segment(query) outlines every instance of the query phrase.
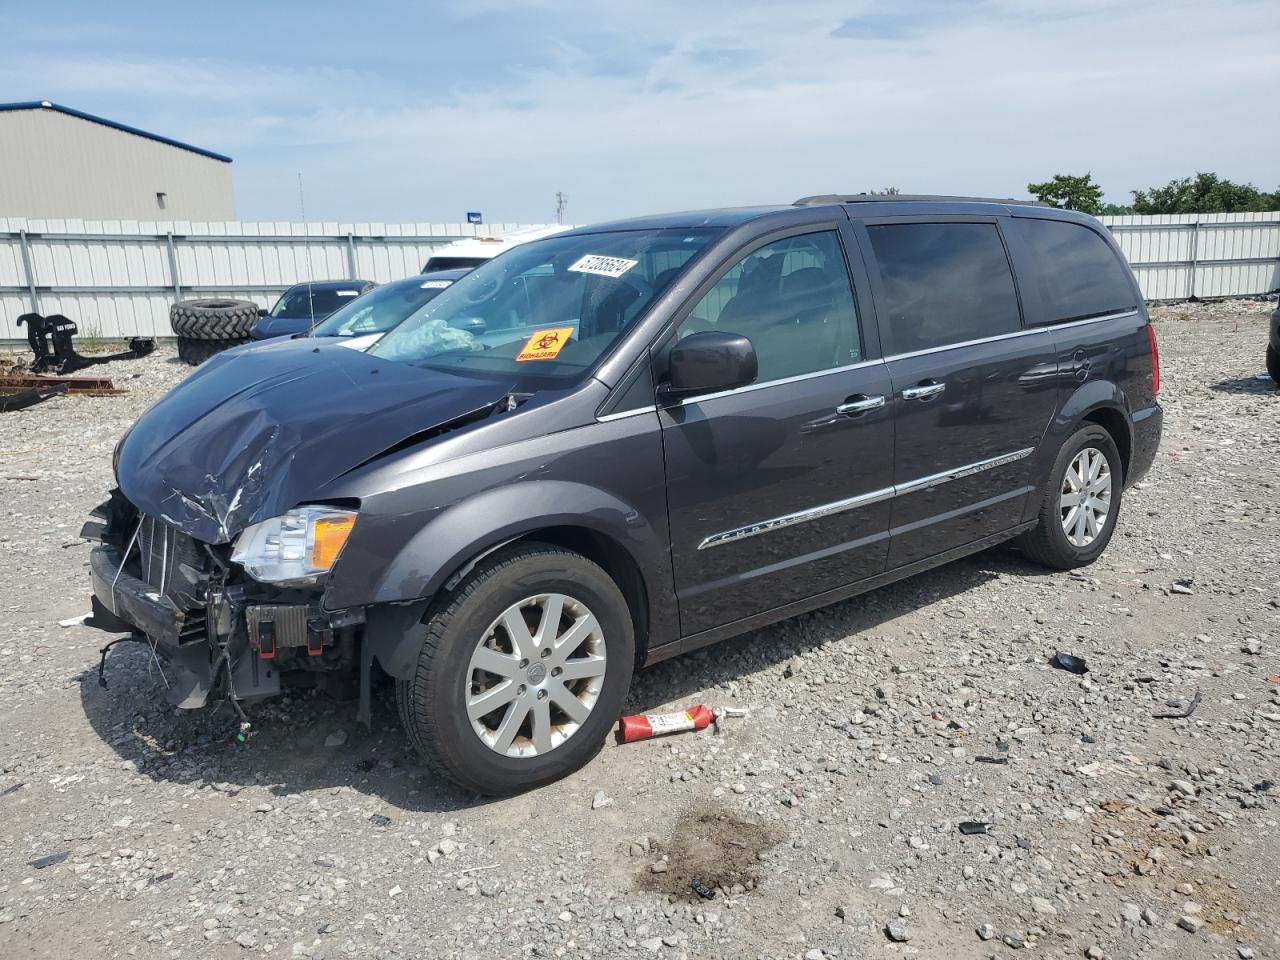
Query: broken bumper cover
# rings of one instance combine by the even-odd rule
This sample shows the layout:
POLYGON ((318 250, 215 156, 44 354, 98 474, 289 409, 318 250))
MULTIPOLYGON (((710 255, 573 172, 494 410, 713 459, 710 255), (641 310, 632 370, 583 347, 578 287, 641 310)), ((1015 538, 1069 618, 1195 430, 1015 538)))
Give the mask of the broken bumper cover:
POLYGON ((166 661, 165 684, 169 701, 175 706, 186 709, 200 708, 206 703, 213 684, 214 672, 210 646, 204 642, 203 626, 148 584, 134 577, 121 567, 122 554, 114 547, 106 544, 92 548, 90 555, 91 578, 93 593, 91 618, 85 623, 112 633, 142 633, 152 642, 152 651, 166 661), (189 632, 193 626, 198 631, 193 635, 189 632))
POLYGON ((99 617, 99 609, 129 630, 139 630, 158 643, 176 649, 182 641, 185 628, 189 627, 188 614, 181 610, 167 597, 157 592, 153 587, 122 569, 123 561, 121 553, 111 545, 94 546, 90 554, 91 581, 94 598, 94 624, 112 630, 106 623, 108 616, 99 617))

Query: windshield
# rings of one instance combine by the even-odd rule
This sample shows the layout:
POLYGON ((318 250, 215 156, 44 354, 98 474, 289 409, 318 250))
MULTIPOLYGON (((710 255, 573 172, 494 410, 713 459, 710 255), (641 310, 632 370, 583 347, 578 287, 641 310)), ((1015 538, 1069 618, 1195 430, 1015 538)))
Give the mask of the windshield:
POLYGON ((341 336, 353 336, 387 332, 452 284, 452 279, 416 277, 411 281, 396 283, 376 288, 354 300, 350 300, 313 329, 312 335, 320 337, 341 336))
POLYGON ((340 307, 350 302, 359 295, 360 291, 356 289, 339 290, 311 287, 311 305, 308 304, 308 287, 303 285, 292 288, 284 293, 271 310, 270 316, 281 318, 310 318, 314 315, 317 320, 326 317, 340 307))
POLYGON ((381 357, 456 373, 576 381, 603 356, 658 295, 669 286, 695 256, 723 232, 718 227, 612 232, 551 237, 523 244, 476 268, 381 339, 369 352, 381 357))

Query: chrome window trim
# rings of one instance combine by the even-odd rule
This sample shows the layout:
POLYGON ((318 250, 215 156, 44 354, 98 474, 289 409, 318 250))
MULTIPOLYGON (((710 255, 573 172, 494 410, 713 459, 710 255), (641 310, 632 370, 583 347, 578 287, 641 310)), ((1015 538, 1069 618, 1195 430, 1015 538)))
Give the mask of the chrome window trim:
MULTIPOLYGON (((991 337, 949 344, 927 349, 864 360, 851 364, 781 379, 752 384, 728 390, 682 399, 675 405, 679 406, 751 391, 777 385, 783 385, 894 361, 1040 333, 1053 330, 1064 329, 1137 316, 1139 310, 1135 309, 1080 320, 1045 324, 991 337)), ((596 417, 598 423, 656 411, 656 405, 596 417)))
POLYGON ((771 387, 785 385, 881 364, 885 361, 877 358, 799 375, 791 377, 753 383, 740 387, 681 399, 677 405, 681 406, 771 387))
POLYGON ((888 355, 883 359, 887 362, 932 354, 967 347, 1006 340, 1044 332, 1136 316, 1138 311, 1134 309, 1118 313, 1068 322, 1044 324, 990 337, 982 338, 937 346, 920 350, 888 355))
POLYGON ((656 413, 657 409, 656 405, 650 405, 645 407, 629 409, 629 410, 607 414, 596 417, 596 422, 601 423, 615 421, 641 415, 652 413, 656 413))
POLYGON ((818 519, 938 486, 945 483, 1009 464, 1030 456, 1036 451, 1033 446, 945 471, 842 500, 836 501, 711 535, 703 539, 696 549, 701 550, 754 536, 781 528, 818 519))

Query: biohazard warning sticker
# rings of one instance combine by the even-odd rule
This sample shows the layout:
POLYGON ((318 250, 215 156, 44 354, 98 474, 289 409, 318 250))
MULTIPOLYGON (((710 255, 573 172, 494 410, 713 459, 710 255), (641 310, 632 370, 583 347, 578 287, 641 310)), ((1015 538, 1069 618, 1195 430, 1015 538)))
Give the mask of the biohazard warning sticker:
POLYGON ((555 359, 567 343, 574 332, 574 327, 566 327, 543 329, 536 331, 529 339, 516 357, 516 361, 547 360, 555 359))
POLYGON ((614 278, 619 277, 631 269, 637 264, 637 260, 599 255, 585 255, 567 269, 571 271, 589 273, 614 278))

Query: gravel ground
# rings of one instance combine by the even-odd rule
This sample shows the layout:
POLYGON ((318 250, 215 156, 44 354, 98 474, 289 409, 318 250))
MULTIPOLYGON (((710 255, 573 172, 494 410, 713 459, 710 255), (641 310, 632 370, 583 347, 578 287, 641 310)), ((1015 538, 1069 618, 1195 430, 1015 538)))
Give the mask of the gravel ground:
POLYGON ((108 488, 111 447, 144 408, 186 373, 170 351, 107 369, 130 394, 112 398, 62 398, 0 418, 0 613, 0 957, 732 957, 1008 957, 1023 949, 1054 957, 1280 957, 1280 686, 1266 679, 1280 670, 1280 393, 1259 378, 1269 303, 1240 301, 1158 308, 1166 439, 1148 480, 1126 495, 1117 536, 1101 561, 1077 574, 1049 574, 1000 549, 657 667, 639 676, 630 707, 644 711, 705 704, 749 706, 751 715, 710 731, 606 749, 570 779, 516 799, 486 802, 430 779, 405 744, 388 701, 379 705, 371 733, 354 724, 355 705, 302 694, 254 708, 255 735, 240 744, 229 708, 183 715, 163 706, 160 674, 132 644, 111 652, 106 690, 97 684, 99 634, 57 622, 85 612, 87 547, 76 537, 83 517, 108 488), (1088 658, 1083 678, 1048 666, 1056 649, 1088 658), (1190 719, 1154 719, 1200 694, 1190 719), (989 821, 988 835, 963 835, 961 821, 989 821), (718 889, 710 901, 690 893, 690 878, 718 889))

